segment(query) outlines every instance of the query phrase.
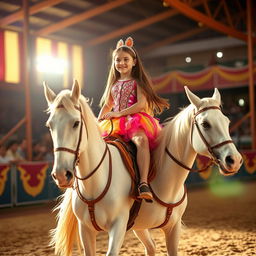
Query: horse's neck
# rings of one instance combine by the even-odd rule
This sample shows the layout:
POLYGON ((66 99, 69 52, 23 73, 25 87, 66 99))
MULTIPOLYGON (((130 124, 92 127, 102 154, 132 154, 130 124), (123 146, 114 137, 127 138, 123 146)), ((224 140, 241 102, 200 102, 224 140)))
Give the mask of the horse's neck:
MULTIPOLYGON (((158 167, 157 174, 152 184, 160 198, 167 201, 178 200, 183 192, 183 188, 184 184, 189 172, 177 164, 168 156, 166 152, 163 155, 163 165, 158 167)), ((190 133, 188 129, 187 133, 184 133, 183 138, 173 138, 183 143, 174 143, 172 139, 170 144, 166 146, 173 156, 182 163, 190 168, 192 166, 195 160, 196 154, 190 143, 190 137, 189 139, 190 133), (175 145, 179 145, 179 149, 172 147, 173 143, 175 145), (182 152, 179 157, 177 155, 177 151, 182 152)))
MULTIPOLYGON (((78 171, 78 176, 84 177, 90 174, 99 164, 104 154, 106 148, 106 144, 103 140, 98 133, 96 133, 94 129, 99 129, 95 124, 95 127, 88 129, 88 139, 87 146, 85 151, 81 153, 80 158, 79 164, 77 169, 78 171)), ((88 196, 92 198, 99 194, 98 192, 105 186, 108 175, 109 160, 109 156, 107 152, 102 162, 95 173, 90 177, 86 180, 79 182, 83 188, 84 193, 88 196)))

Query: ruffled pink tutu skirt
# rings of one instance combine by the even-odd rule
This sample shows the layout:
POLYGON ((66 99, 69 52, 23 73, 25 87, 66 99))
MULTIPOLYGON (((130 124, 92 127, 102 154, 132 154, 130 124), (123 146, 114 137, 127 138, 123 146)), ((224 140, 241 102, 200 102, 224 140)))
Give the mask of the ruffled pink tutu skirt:
POLYGON ((158 120, 144 112, 140 112, 135 114, 119 117, 121 118, 114 118, 110 120, 104 120, 99 123, 100 130, 103 137, 111 135, 121 135, 125 141, 129 141, 134 135, 137 131, 142 129, 145 133, 148 138, 149 142, 150 149, 154 149, 156 146, 156 139, 161 129, 161 126, 158 120))

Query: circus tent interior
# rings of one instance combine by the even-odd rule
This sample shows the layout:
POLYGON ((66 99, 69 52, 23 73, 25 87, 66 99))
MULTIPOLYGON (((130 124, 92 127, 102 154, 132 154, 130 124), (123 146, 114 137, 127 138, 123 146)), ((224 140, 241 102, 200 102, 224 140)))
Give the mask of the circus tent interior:
MULTIPOLYGON (((1 0, 0 10, 0 143, 6 143, 11 137, 27 138, 29 160, 32 160, 32 145, 48 132, 45 123, 47 116, 44 111, 47 107, 43 93, 42 81, 47 81, 56 92, 72 86, 73 77, 81 84, 83 94, 93 101, 91 106, 96 116, 99 111, 98 103, 105 87, 110 60, 110 53, 114 48, 118 39, 130 36, 134 38, 136 48, 141 55, 144 64, 152 78, 156 92, 170 99, 171 108, 160 116, 161 121, 176 114, 180 109, 188 104, 182 87, 186 85, 200 97, 211 96, 215 87, 219 88, 222 96, 223 110, 231 120, 231 134, 242 150, 256 150, 255 139, 255 92, 256 70, 255 65, 256 17, 251 15, 256 7, 254 2, 249 9, 248 4, 253 1, 183 0, 71 0, 1 0)), ((256 153, 248 158, 250 174, 256 173, 255 161, 256 153)), ((27 186, 27 190, 31 197, 34 192, 27 186)), ((41 170, 45 170, 46 166, 41 166, 41 170)), ((27 168, 19 167, 23 171, 27 168)))

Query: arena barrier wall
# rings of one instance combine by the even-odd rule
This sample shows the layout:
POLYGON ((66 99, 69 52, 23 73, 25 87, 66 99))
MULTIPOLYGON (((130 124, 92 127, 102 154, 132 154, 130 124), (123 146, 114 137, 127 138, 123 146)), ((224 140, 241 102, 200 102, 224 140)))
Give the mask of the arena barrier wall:
MULTIPOLYGON (((0 164, 0 207, 7 207, 28 204, 34 204, 53 200, 62 193, 57 187, 52 179, 51 175, 52 163, 44 162, 27 162, 16 165, 0 164)), ((235 176, 224 177, 219 174, 216 167, 209 167, 208 170, 202 173, 190 173, 186 181, 187 187, 205 185, 215 182, 219 182, 220 178, 225 180, 228 182, 236 180, 251 180, 256 179, 256 151, 242 151, 244 162, 239 172, 235 176)), ((207 165, 209 161, 207 157, 198 156, 195 162, 194 168, 200 169, 207 165)))
POLYGON ((54 199, 62 193, 55 184, 50 175, 52 167, 52 163, 44 162, 26 162, 16 165, 0 165, 0 207, 12 206, 28 204, 33 204, 50 201, 54 199))

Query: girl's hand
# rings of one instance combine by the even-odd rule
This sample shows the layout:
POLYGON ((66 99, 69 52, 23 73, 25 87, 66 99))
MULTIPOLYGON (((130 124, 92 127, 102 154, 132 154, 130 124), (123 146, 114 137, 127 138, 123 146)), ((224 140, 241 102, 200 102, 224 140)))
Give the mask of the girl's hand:
POLYGON ((117 118, 121 116, 120 112, 109 112, 105 114, 103 118, 106 119, 108 119, 117 118))

